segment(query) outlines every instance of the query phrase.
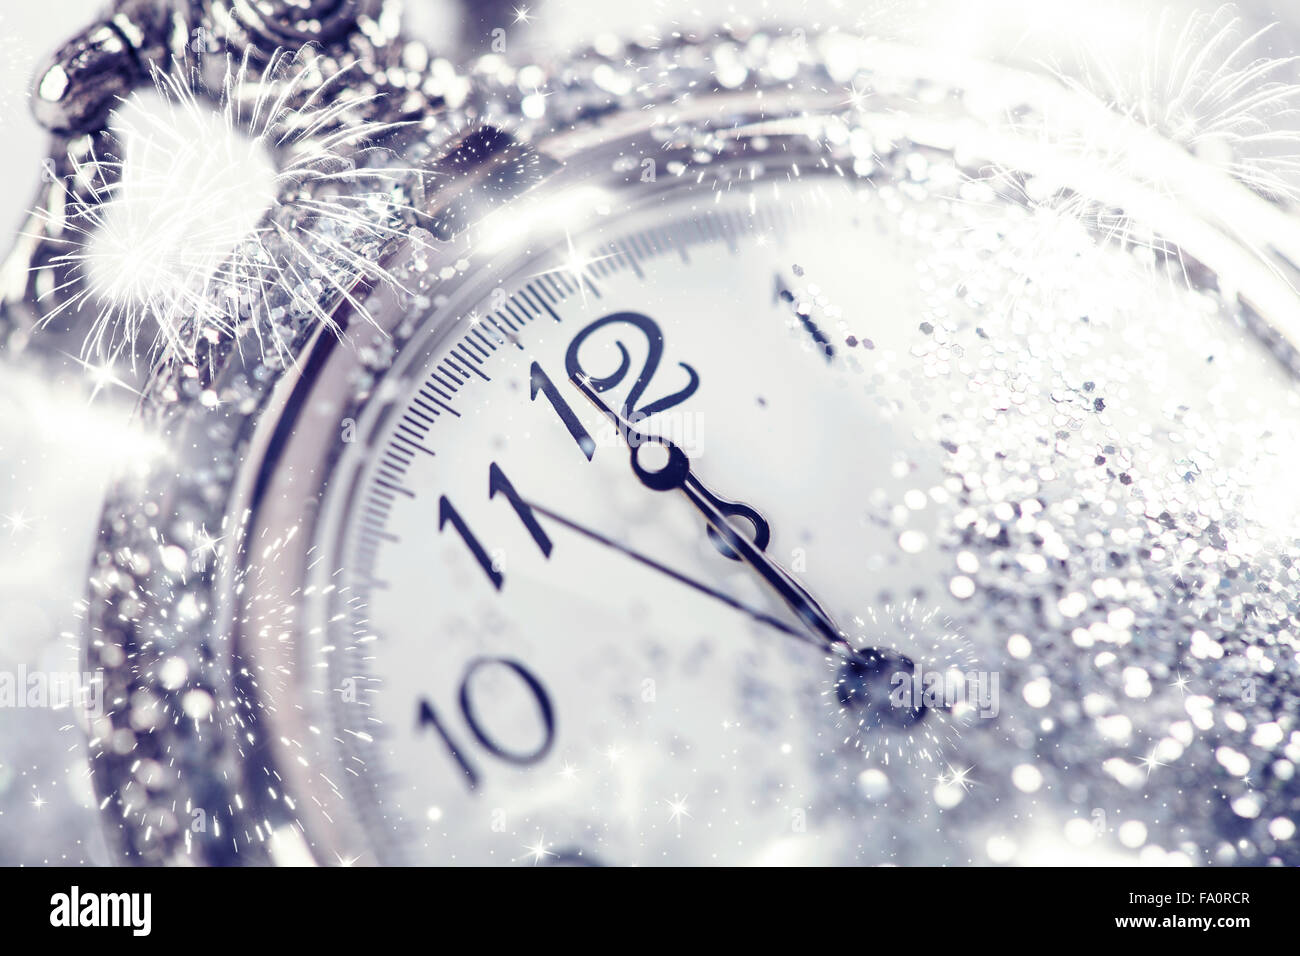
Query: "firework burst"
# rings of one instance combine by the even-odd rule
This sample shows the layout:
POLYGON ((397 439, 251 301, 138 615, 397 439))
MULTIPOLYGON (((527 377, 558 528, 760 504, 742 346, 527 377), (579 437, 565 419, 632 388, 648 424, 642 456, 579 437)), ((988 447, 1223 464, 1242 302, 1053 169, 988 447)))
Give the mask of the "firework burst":
POLYGON ((1077 67, 1069 74, 1058 69, 1053 72, 1068 86, 1214 164, 1266 197, 1294 200, 1300 197, 1300 131, 1295 124, 1300 115, 1300 84, 1295 82, 1297 57, 1275 58, 1252 53, 1275 25, 1268 25, 1249 35, 1229 5, 1211 13, 1193 12, 1179 26, 1170 9, 1162 9, 1153 28, 1141 34, 1150 37, 1135 69, 1123 69, 1095 49, 1082 49, 1077 67))
POLYGON ((346 97, 347 70, 320 82, 311 50, 277 52, 265 67, 226 56, 217 84, 204 83, 202 65, 174 61, 170 70, 152 68, 153 88, 131 94, 118 104, 101 147, 86 153, 69 150, 71 175, 54 186, 64 190, 66 210, 56 224, 62 251, 54 261, 65 273, 45 322, 66 311, 93 310, 95 315, 83 347, 83 356, 148 355, 151 360, 192 360, 199 341, 234 336, 241 344, 252 341, 261 354, 286 349, 273 303, 333 328, 332 316, 319 304, 322 292, 348 300, 358 314, 369 317, 350 292, 358 277, 395 281, 356 251, 357 239, 396 235, 401 216, 409 210, 396 183, 411 171, 388 166, 362 167, 359 162, 380 151, 375 144, 402 124, 366 118, 378 95, 346 97))
POLYGON ((1175 206, 1195 200, 1181 172, 1169 164, 1171 145, 1228 175, 1269 200, 1300 201, 1300 85, 1287 79, 1295 74, 1297 59, 1257 56, 1252 53, 1272 27, 1248 33, 1228 6, 1211 13, 1194 13, 1180 20, 1165 8, 1148 30, 1137 31, 1142 46, 1124 57, 1082 45, 1071 65, 1043 64, 1068 95, 1066 99, 1044 98, 1039 109, 1016 111, 1009 118, 1010 132, 1061 164, 1032 174, 993 165, 975 183, 988 188, 987 198, 1010 199, 1030 212, 1019 228, 1024 237, 1019 255, 1025 286, 1049 297, 1078 288, 1077 277, 1095 266, 1103 246, 1117 246, 1135 253, 1125 261, 1136 275, 1188 282, 1182 250, 1153 229, 1141 212, 1112 195, 1092 194, 1087 184, 1129 184, 1156 202, 1175 206))

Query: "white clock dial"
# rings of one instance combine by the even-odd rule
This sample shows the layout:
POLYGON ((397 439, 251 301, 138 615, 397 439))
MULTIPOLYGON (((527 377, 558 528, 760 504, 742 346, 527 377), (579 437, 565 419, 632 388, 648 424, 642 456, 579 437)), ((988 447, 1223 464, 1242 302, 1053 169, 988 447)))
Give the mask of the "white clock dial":
MULTIPOLYGON (((888 265, 900 235, 874 190, 825 179, 716 204, 697 194, 574 239, 582 264, 526 263, 517 285, 462 317, 430 361, 405 370, 408 394, 386 410, 365 450, 364 479, 336 507, 347 510, 337 565, 347 570, 357 605, 353 629, 368 639, 356 647, 357 700, 340 703, 345 723, 377 739, 371 755, 385 765, 375 828, 392 831, 403 858, 503 863, 525 854, 525 844, 605 862, 758 861, 805 820, 817 796, 819 763, 840 737, 822 702, 828 667, 816 635, 748 562, 736 559, 684 493, 646 488, 631 468, 631 449, 612 420, 570 379, 573 362, 646 434, 671 438, 711 493, 759 512, 762 532, 742 515, 735 526, 808 590, 833 620, 851 621, 886 583, 865 576, 890 534, 844 508, 866 489, 891 484, 891 464, 911 443, 907 422, 876 416, 859 376, 873 343, 855 339, 839 304, 861 301, 854 290, 866 277, 885 301, 906 312, 912 283, 888 265), (703 842, 682 835, 699 827, 715 834, 703 842)), ((638 452, 648 467, 665 450, 649 443, 638 452)))

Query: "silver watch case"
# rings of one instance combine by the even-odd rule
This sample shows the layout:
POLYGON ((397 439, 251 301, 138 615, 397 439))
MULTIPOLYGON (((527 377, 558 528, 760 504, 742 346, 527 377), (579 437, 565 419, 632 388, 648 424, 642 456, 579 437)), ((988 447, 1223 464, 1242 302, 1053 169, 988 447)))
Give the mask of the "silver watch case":
POLYGON ((398 145, 397 166, 419 164, 430 174, 405 182, 411 200, 427 215, 410 219, 408 237, 383 243, 367 238, 361 252, 401 280, 403 288, 361 277, 354 288, 374 323, 359 318, 346 300, 320 292, 341 334, 290 314, 276 331, 290 360, 266 359, 232 339, 213 341, 199 363, 168 368, 150 383, 140 403, 141 421, 161 435, 171 454, 120 481, 106 507, 91 582, 86 665, 105 674, 110 712, 89 728, 94 775, 110 834, 124 859, 144 863, 378 863, 364 818, 366 772, 336 772, 338 732, 310 677, 329 653, 332 586, 319 554, 321 500, 354 477, 339 467, 341 422, 384 415, 402 364, 450 335, 458 316, 502 281, 498 265, 562 242, 545 211, 562 202, 571 216, 593 186, 627 205, 651 202, 682 181, 801 175, 905 179, 908 153, 942 154, 976 180, 996 168, 1022 178, 1042 176, 1141 220, 1174 245, 1201 282, 1235 293, 1243 315, 1293 368, 1300 339, 1300 310, 1290 282, 1300 258, 1300 229, 1284 211, 1170 144, 1152 141, 1135 153, 1158 165, 1158 174, 1122 176, 1089 163, 1044 133, 1043 117, 1074 116, 1115 141, 1153 135, 1094 109, 1053 80, 862 38, 765 29, 679 37, 658 46, 608 43, 553 64, 513 64, 491 55, 467 67, 463 100, 446 102, 398 145), (512 187, 482 202, 484 184, 502 169, 514 170, 512 187), (489 251, 479 244, 495 233, 516 237, 489 251), (660 170, 653 184, 640 179, 644 157, 660 170), (1151 182, 1178 184, 1177 198, 1151 188, 1151 182), (825 135, 831 129, 866 131, 866 138, 825 135))

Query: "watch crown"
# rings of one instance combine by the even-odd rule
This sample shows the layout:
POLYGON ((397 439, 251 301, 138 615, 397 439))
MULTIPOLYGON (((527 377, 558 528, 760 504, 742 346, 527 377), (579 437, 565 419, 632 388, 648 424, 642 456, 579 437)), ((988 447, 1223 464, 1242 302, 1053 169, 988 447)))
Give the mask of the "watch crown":
POLYGON ((127 93, 139 74, 139 65, 127 41, 117 29, 105 22, 86 30, 59 49, 38 76, 33 95, 33 111, 39 123, 51 131, 66 133, 82 133, 98 127, 116 98, 127 93))
POLYGON ((127 93, 146 72, 148 60, 159 56, 169 21, 171 7, 163 0, 128 0, 117 4, 116 11, 109 19, 87 28, 62 45, 38 72, 32 97, 32 108, 37 121, 49 131, 68 134, 80 134, 99 128, 116 100, 127 93))

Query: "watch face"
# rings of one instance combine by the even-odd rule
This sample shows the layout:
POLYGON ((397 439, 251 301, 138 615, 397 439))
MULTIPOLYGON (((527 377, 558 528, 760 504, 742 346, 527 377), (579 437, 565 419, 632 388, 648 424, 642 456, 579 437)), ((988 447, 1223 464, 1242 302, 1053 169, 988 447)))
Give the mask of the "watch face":
MULTIPOLYGON (((354 448, 325 511, 352 611, 332 679, 356 692, 333 696, 340 725, 366 743, 357 754, 385 783, 360 787, 376 842, 387 860, 509 862, 536 844, 538 859, 622 863, 747 861, 769 851, 819 796, 822 758, 842 737, 827 713, 828 651, 712 527, 684 489, 642 480, 679 454, 737 527, 848 626, 900 570, 876 566, 892 532, 868 520, 866 496, 907 483, 896 472, 914 443, 907 420, 881 416, 864 378, 875 344, 854 339, 843 309, 867 282, 884 314, 916 299, 909 277, 898 272, 898 244, 910 244, 885 198, 865 184, 815 177, 775 189, 756 186, 717 203, 709 189, 675 189, 645 210, 605 216, 563 248, 525 257, 505 282, 402 368, 403 394, 382 412, 362 421, 354 448), (683 839, 684 817, 722 819, 733 812, 718 840, 683 839)), ((905 331, 880 324, 881 348, 905 331)))

